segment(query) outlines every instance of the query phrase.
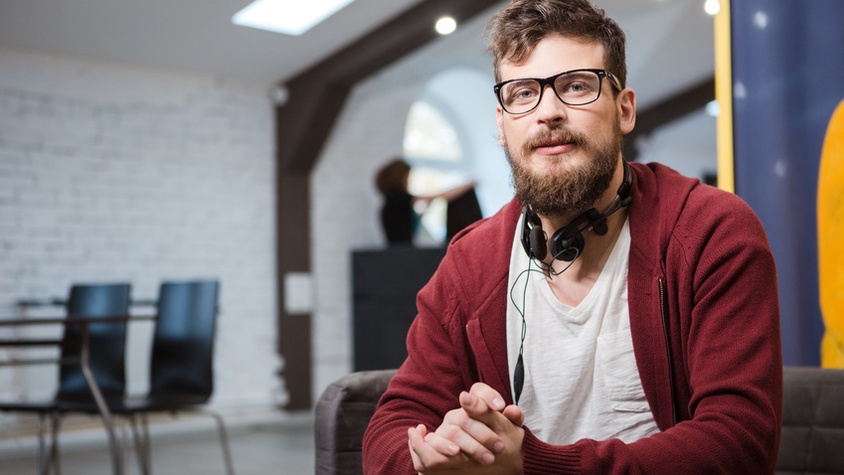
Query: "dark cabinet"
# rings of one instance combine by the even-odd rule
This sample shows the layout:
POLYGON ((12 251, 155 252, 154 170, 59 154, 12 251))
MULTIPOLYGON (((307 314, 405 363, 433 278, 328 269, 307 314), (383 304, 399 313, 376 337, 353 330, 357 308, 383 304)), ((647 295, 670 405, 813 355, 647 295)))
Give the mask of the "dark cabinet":
POLYGON ((407 356, 405 341, 407 331, 416 314, 416 294, 431 278, 445 254, 445 248, 420 249, 407 246, 376 250, 355 251, 352 258, 353 286, 353 360, 354 371, 397 368, 407 356))

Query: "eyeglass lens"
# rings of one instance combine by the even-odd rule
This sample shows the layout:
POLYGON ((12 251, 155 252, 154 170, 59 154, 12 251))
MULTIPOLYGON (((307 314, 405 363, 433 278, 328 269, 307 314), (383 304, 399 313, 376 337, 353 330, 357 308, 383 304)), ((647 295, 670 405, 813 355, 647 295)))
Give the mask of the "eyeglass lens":
MULTIPOLYGON (((570 105, 583 105, 594 101, 599 97, 601 83, 599 74, 593 71, 574 71, 557 76, 554 81, 554 90, 559 99, 563 102, 570 105)), ((530 111, 537 106, 541 98, 544 87, 538 79, 524 79, 510 82, 503 85, 500 94, 502 105, 506 111, 517 114, 530 111)))

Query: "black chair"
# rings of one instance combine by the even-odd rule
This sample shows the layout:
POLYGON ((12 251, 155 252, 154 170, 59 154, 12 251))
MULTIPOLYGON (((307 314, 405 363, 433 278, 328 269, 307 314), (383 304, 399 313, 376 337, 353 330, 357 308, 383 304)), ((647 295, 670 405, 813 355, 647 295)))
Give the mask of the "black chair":
POLYGON ((39 448, 36 460, 39 473, 49 473, 52 467, 59 471, 59 458, 58 438, 61 415, 76 411, 100 414, 108 433, 115 473, 121 473, 120 452, 107 404, 121 401, 125 391, 125 356, 126 324, 130 300, 130 283, 72 285, 67 302, 55 301, 51 303, 66 305, 66 317, 59 319, 21 319, 16 321, 19 325, 60 324, 64 326, 61 340, 16 339, 0 341, 1 346, 27 347, 55 345, 60 348, 60 359, 47 359, 15 360, 8 364, 27 364, 60 363, 58 389, 53 399, 46 401, 0 402, 0 411, 33 413, 37 415, 39 448), (45 449, 44 432, 47 416, 52 422, 51 446, 49 456, 45 449))
MULTIPOLYGON (((121 322, 89 323, 90 353, 90 364, 100 390, 107 402, 116 403, 122 400, 125 394, 126 381, 125 372, 126 320, 121 322)), ((130 284, 100 284, 96 285, 73 285, 66 307, 69 321, 81 317, 128 317, 130 301, 130 284)), ((74 403, 94 403, 90 389, 79 366, 75 364, 61 364, 59 378, 59 387, 56 398, 60 407, 71 408, 74 403)), ((79 324, 68 324, 65 328, 65 341, 78 341, 82 338, 79 324)), ((63 359, 71 359, 78 356, 78 349, 64 344, 61 355, 63 359)))
POLYGON ((200 412, 211 416, 216 420, 227 473, 234 474, 224 422, 218 414, 203 408, 213 393, 213 350, 218 306, 219 282, 212 280, 203 281, 165 282, 161 284, 158 303, 158 314, 153 337, 150 373, 150 388, 147 396, 139 400, 127 400, 119 412, 129 418, 132 425, 141 473, 150 473, 150 447, 147 414, 155 412, 165 412, 174 414, 186 411, 200 412), (143 434, 138 434, 138 417, 142 430, 143 434))

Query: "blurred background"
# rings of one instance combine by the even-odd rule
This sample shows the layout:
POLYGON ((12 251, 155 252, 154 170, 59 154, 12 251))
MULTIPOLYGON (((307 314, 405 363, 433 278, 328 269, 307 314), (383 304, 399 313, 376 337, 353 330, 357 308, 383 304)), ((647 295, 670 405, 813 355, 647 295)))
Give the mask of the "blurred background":
MULTIPOLYGON (((414 167, 409 186, 414 194, 434 193, 472 179, 483 216, 492 215, 513 196, 508 166, 496 139, 492 67, 482 32, 490 16, 507 2, 487 0, 355 0, 304 33, 286 34, 234 24, 232 17, 248 5, 246 0, 113 1, 13 0, 0 2, 0 318, 50 313, 19 306, 21 300, 64 297, 72 283, 131 281, 133 299, 156 299, 159 283, 169 279, 215 278, 221 281, 214 356, 214 392, 209 405, 230 422, 270 420, 300 424, 326 385, 362 365, 366 329, 387 328, 402 347, 404 329, 414 310, 396 317, 400 325, 356 318, 384 284, 406 274, 411 294, 430 274, 429 265, 355 269, 356 256, 388 249, 377 214, 382 201, 372 179, 389 158, 402 156, 414 167), (457 20, 454 32, 437 33, 434 24, 445 15, 457 20)), ((628 160, 661 162, 710 184, 718 185, 715 85, 715 16, 719 2, 699 0, 596 0, 628 35, 628 86, 636 90, 639 121, 624 150, 628 160)), ((0 368, 0 397, 50 398, 55 390, 55 371, 50 369, 0 368)), ((127 392, 139 395, 147 391, 152 321, 130 324, 127 348, 127 392)), ((811 267, 794 271, 809 287, 806 331, 798 350, 786 350, 787 364, 812 364, 821 330, 815 275, 811 267)), ((418 247, 431 251, 434 265, 444 244, 444 213, 434 207, 418 247)), ((33 435, 32 420, 0 413, 0 437, 15 437, 12 449, 33 435)), ((396 355, 390 354, 368 366, 392 366, 396 355)), ((750 19, 763 8, 749 1, 750 19)))

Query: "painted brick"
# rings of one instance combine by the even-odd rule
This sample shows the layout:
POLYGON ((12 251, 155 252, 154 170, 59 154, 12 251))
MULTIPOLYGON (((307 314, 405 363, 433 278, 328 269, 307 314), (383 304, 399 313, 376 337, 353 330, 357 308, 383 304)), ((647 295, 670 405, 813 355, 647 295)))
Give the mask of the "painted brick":
MULTIPOLYGON (((19 298, 64 297, 73 282, 131 281, 135 298, 155 298, 161 280, 216 277, 221 280, 220 313, 215 354, 215 392, 212 404, 219 408, 278 405, 287 395, 276 373, 282 363, 275 351, 276 318, 274 149, 273 106, 266 94, 267 84, 129 67, 0 48, 0 301, 0 318, 21 314, 15 303, 19 298)), ((50 372, 0 369, 0 398, 49 396, 55 388, 55 375, 50 372)), ((142 393, 147 389, 148 352, 151 327, 129 327, 129 392, 142 393)))

